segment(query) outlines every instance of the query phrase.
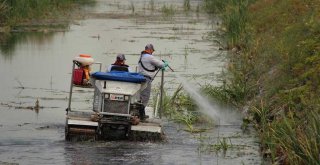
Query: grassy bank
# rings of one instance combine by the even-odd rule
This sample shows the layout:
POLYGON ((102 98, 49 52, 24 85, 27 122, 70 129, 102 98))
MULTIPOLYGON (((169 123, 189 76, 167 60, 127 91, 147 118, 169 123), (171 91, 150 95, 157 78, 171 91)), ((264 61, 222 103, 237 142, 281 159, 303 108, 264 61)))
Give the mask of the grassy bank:
POLYGON ((0 26, 9 28, 21 24, 27 24, 32 21, 36 21, 56 18, 64 16, 68 16, 73 8, 74 9, 75 5, 82 3, 89 3, 93 1, 79 0, 0 0, 0 26))
POLYGON ((227 71, 224 76, 224 85, 220 87, 207 86, 207 90, 210 95, 222 101, 230 103, 240 108, 246 107, 248 115, 244 121, 254 123, 259 133, 261 141, 262 153, 274 163, 283 164, 320 164, 320 101, 319 97, 320 91, 319 85, 320 81, 320 1, 316 0, 303 1, 299 0, 206 0, 206 8, 208 12, 215 14, 219 13, 224 21, 221 30, 224 34, 222 39, 230 51, 227 71))

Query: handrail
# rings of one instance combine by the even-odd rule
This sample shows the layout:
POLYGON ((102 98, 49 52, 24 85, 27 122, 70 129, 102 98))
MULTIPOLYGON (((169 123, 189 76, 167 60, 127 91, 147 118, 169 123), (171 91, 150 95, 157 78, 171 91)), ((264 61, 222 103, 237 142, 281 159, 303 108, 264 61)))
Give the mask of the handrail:
POLYGON ((164 70, 160 69, 162 70, 161 73, 161 78, 160 93, 160 110, 159 114, 160 120, 162 118, 163 108, 163 94, 164 90, 163 92, 164 88, 163 90, 164 86, 163 88, 164 84, 164 70))
POLYGON ((66 110, 68 115, 68 111, 71 111, 71 102, 72 94, 73 84, 73 80, 75 65, 75 60, 73 60, 72 70, 71 75, 71 79, 70 88, 69 95, 68 108, 66 110))
POLYGON ((101 72, 102 67, 102 63, 100 62, 95 62, 92 64, 99 64, 99 71, 101 72))
MULTIPOLYGON (((73 62, 71 74, 71 81, 70 86, 69 97, 68 104, 68 108, 66 110, 68 115, 69 110, 70 112, 71 110, 71 105, 72 93, 74 92, 72 92, 74 84, 73 83, 73 79, 75 66, 77 61, 75 60, 73 60, 73 62)), ((101 71, 102 67, 102 63, 100 62, 95 62, 92 64, 98 64, 99 66, 99 71, 101 71)))

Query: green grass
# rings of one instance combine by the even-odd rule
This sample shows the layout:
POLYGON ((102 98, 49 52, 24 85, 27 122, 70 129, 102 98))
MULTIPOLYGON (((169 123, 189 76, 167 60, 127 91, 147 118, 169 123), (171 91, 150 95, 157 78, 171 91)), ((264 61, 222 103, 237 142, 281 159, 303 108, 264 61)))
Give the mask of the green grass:
POLYGON ((320 100, 318 99, 320 94, 320 74, 320 1, 314 0, 305 1, 297 0, 284 0, 280 1, 272 0, 224 0, 206 0, 205 8, 211 13, 218 13, 223 20, 222 29, 225 33, 221 38, 228 49, 237 48, 235 52, 229 52, 227 70, 223 75, 224 83, 220 87, 210 86, 206 87, 208 94, 223 102, 237 106, 241 109, 245 106, 250 108, 245 121, 254 123, 259 133, 263 154, 276 164, 320 164, 319 153, 320 144, 319 139, 320 134, 319 127, 320 100))
MULTIPOLYGON (((189 95, 187 95, 183 89, 184 88, 180 85, 172 95, 168 95, 165 91, 164 93, 163 100, 163 112, 159 112, 164 116, 169 119, 177 123, 179 123, 185 126, 186 127, 182 130, 192 133, 196 133, 203 132, 209 129, 211 129, 212 123, 211 119, 208 118, 202 115, 197 111, 197 107, 196 105, 189 95)), ((157 97, 153 98, 154 108, 156 107, 156 101, 157 97)))
POLYGON ((162 12, 164 16, 173 16, 175 14, 175 10, 173 5, 172 4, 170 5, 164 4, 161 8, 161 12, 162 12))
POLYGON ((185 11, 190 11, 191 9, 190 0, 184 0, 184 2, 183 7, 185 11))
POLYGON ((284 117, 282 120, 274 122, 273 125, 271 135, 272 140, 276 142, 277 146, 272 146, 273 153, 278 153, 275 159, 279 161, 282 157, 286 159, 281 161, 291 162, 293 164, 319 164, 319 156, 320 150, 319 146, 320 142, 320 118, 319 113, 313 111, 308 113, 306 117, 302 120, 297 120, 292 116, 284 117))
POLYGON ((91 1, 79 0, 80 1, 72 0, 0 0, 0 18, 1 22, 5 25, 15 25, 22 22, 26 22, 32 20, 47 19, 52 18, 56 18, 57 16, 66 15, 68 10, 69 11, 72 7, 72 6, 76 4, 87 3, 92 3, 95 1, 89 0, 91 1))
POLYGON ((200 133, 200 139, 199 137, 200 144, 199 148, 200 152, 216 152, 214 153, 222 152, 225 157, 227 150, 234 147, 232 143, 230 138, 223 137, 221 138, 219 137, 215 143, 210 143, 206 144, 205 145, 204 140, 209 138, 210 140, 210 137, 202 137, 200 133))

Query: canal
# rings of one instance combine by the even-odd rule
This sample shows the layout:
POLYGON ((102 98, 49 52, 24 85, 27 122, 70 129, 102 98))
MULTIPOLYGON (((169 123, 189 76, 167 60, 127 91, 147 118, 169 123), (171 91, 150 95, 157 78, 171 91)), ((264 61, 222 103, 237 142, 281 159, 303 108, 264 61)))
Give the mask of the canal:
MULTIPOLYGON (((155 46, 155 57, 169 61, 170 66, 176 69, 174 73, 167 71, 165 75, 165 88, 172 91, 181 83, 176 77, 181 77, 193 85, 206 83, 219 84, 218 75, 223 71, 225 51, 219 50, 219 46, 210 35, 219 28, 219 19, 213 19, 201 10, 202 1, 196 0, 190 0, 190 9, 185 5, 183 0, 136 0, 132 1, 114 0, 98 0, 94 5, 81 7, 78 12, 80 16, 65 27, 58 30, 42 30, 35 32, 20 32, 12 33, 0 47, 0 133, 0 164, 125 164, 216 164, 261 164, 258 139, 253 129, 245 132, 241 129, 241 121, 230 118, 231 122, 224 124, 217 124, 209 131, 199 134, 194 134, 181 130, 181 126, 169 120, 163 119, 163 124, 166 140, 162 142, 102 141, 96 142, 68 142, 64 141, 65 110, 67 106, 72 63, 73 58, 81 54, 90 54, 98 62, 103 63, 103 69, 114 61, 117 53, 125 53, 128 65, 135 68, 139 59, 139 55, 146 44, 151 43, 155 46), (225 153, 212 150, 212 146, 218 146, 222 139, 226 139, 230 147, 225 153), (33 108, 38 100, 40 107, 39 111, 33 108)), ((80 110, 92 108, 92 90, 77 88, 73 96, 73 108, 80 110)), ((154 89, 158 86, 161 78, 156 78, 154 82, 154 89)))

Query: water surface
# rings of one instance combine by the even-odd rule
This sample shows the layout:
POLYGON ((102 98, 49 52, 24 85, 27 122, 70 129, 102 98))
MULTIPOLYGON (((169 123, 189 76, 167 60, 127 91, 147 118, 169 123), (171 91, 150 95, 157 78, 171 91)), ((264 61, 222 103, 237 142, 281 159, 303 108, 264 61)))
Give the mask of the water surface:
MULTIPOLYGON (((155 55, 161 59, 168 60, 176 73, 166 72, 165 87, 172 90, 180 83, 174 76, 178 75, 195 84, 212 83, 219 83, 216 77, 222 70, 224 52, 219 51, 217 45, 206 37, 209 33, 217 29, 216 20, 210 19, 205 13, 196 11, 197 6, 201 5, 201 1, 191 1, 191 11, 184 11, 183 0, 163 0, 159 1, 137 0, 133 1, 111 0, 98 0, 95 6, 89 6, 79 9, 83 15, 83 19, 73 21, 64 31, 56 32, 42 32, 12 33, 9 40, 0 46, 0 92, 0 164, 10 163, 25 164, 243 164, 260 164, 259 147, 254 133, 243 133, 239 123, 218 126, 203 134, 191 134, 180 129, 183 127, 168 121, 164 120, 164 130, 167 138, 166 142, 130 142, 126 141, 110 142, 65 142, 64 137, 65 111, 67 105, 72 59, 80 53, 91 54, 96 61, 103 63, 103 69, 114 61, 117 53, 126 53, 127 63, 135 69, 140 53, 148 43, 154 44, 156 50, 155 55), (229 149, 226 154, 212 152, 206 149, 207 144, 214 144, 223 137, 227 137, 234 145, 233 149, 229 149), (174 15, 163 12, 163 7, 173 7, 174 15), (31 108, 35 105, 36 100, 39 100, 41 108, 37 111, 31 108)), ((74 93, 72 108, 79 110, 91 109, 92 90, 76 88, 74 93)), ((159 83, 160 78, 156 78, 154 85, 155 89, 159 83)))

